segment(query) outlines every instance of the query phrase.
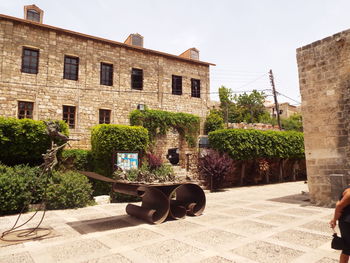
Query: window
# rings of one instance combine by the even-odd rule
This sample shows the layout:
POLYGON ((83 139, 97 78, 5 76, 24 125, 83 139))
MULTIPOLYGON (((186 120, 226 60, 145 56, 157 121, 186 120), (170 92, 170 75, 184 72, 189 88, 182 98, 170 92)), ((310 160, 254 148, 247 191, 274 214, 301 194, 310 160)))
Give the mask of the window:
POLYGON ((76 107, 74 106, 63 106, 63 120, 68 124, 69 128, 74 129, 75 127, 75 115, 76 107))
POLYGON ((111 110, 101 109, 99 111, 99 124, 110 124, 111 116, 111 110))
POLYGON ((78 80, 78 74, 79 62, 79 58, 75 57, 65 56, 64 59, 64 79, 74 80, 78 80))
POLYGON ((132 68, 131 79, 131 85, 132 89, 141 90, 143 89, 143 70, 141 69, 132 68))
POLYGON ((191 96, 194 97, 200 98, 200 80, 196 79, 191 79, 191 96))
POLYGON ((25 73, 36 74, 38 73, 39 52, 39 50, 23 47, 22 58, 22 64, 21 71, 25 73))
POLYGON ((19 101, 18 104, 18 118, 21 119, 27 118, 29 119, 33 119, 33 107, 34 103, 33 102, 29 102, 19 101))
POLYGON ((40 22, 40 13, 35 10, 31 9, 28 9, 27 12, 27 19, 32 21, 39 22, 40 22))
POLYGON ((100 74, 100 84, 103 85, 112 86, 113 84, 113 64, 101 63, 100 74))
POLYGON ((172 75, 172 94, 177 95, 182 95, 182 77, 180 76, 172 75))

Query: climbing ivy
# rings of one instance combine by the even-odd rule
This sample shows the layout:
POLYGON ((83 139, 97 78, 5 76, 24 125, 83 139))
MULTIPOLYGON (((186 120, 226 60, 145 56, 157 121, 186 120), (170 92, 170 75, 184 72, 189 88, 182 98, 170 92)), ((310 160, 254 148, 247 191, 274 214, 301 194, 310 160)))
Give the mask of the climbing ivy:
POLYGON ((196 144, 196 137, 199 133, 199 128, 200 120, 198 116, 192 114, 182 113, 183 112, 176 113, 159 110, 153 110, 147 109, 143 111, 135 110, 130 113, 130 121, 131 125, 142 126, 146 128, 149 132, 150 141, 154 141, 157 134, 165 134, 170 128, 174 128, 178 131, 180 135, 184 137, 188 144, 193 148, 196 144))

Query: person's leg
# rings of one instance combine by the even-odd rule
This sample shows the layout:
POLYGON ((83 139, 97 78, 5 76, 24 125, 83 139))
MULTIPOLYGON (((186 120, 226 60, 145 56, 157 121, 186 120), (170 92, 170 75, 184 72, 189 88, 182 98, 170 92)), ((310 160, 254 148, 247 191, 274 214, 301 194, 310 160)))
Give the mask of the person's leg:
POLYGON ((348 263, 349 259, 349 255, 347 255, 342 253, 341 252, 340 257, 339 263, 348 263))

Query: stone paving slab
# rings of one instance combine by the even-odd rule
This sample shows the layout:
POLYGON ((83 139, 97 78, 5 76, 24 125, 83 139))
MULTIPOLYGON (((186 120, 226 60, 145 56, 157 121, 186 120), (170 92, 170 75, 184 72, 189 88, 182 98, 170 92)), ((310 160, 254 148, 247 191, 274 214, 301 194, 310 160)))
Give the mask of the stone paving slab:
MULTIPOLYGON (((298 263, 338 263, 339 252, 331 249, 330 244, 332 232, 327 223, 332 216, 333 209, 313 206, 307 201, 307 185, 301 182, 233 188, 214 193, 206 192, 207 205, 203 215, 199 217, 189 217, 179 220, 167 221, 159 225, 151 225, 141 220, 126 215, 125 211, 126 203, 100 205, 77 209, 48 211, 43 225, 53 228, 58 236, 51 238, 12 245, 0 248, 0 263, 48 263, 52 262, 67 263, 105 263, 116 262, 127 263, 178 262, 215 263, 219 262, 254 263, 281 263, 285 262, 298 263)), ((1 216, 0 221, 0 231, 10 228, 15 220, 16 216, 1 216)), ((22 221, 30 217, 31 213, 23 215, 22 221)))

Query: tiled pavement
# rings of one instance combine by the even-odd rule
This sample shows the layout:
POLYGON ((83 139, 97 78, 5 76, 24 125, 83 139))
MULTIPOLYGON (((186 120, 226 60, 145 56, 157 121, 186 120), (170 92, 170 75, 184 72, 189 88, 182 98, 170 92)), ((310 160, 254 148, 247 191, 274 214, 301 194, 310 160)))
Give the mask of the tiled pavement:
MULTIPOLYGON (((307 190, 307 186, 302 182, 288 183, 227 189, 226 191, 214 193, 206 193, 207 205, 204 215, 197 217, 187 217, 183 220, 169 221, 159 225, 150 225, 125 214, 125 204, 117 204, 101 205, 74 210, 63 210, 49 211, 43 225, 54 228, 58 236, 38 241, 32 241, 20 244, 0 247, 0 263, 25 262, 47 263, 52 262, 97 263, 122 262, 199 262, 203 263, 230 262, 249 263, 258 262, 281 263, 285 262, 306 263, 336 263, 339 252, 330 249, 331 231, 327 224, 332 215, 333 209, 311 206, 306 200, 308 196, 300 193, 307 190)), ((0 217, 0 231, 10 227, 14 220, 14 216, 0 217)))

